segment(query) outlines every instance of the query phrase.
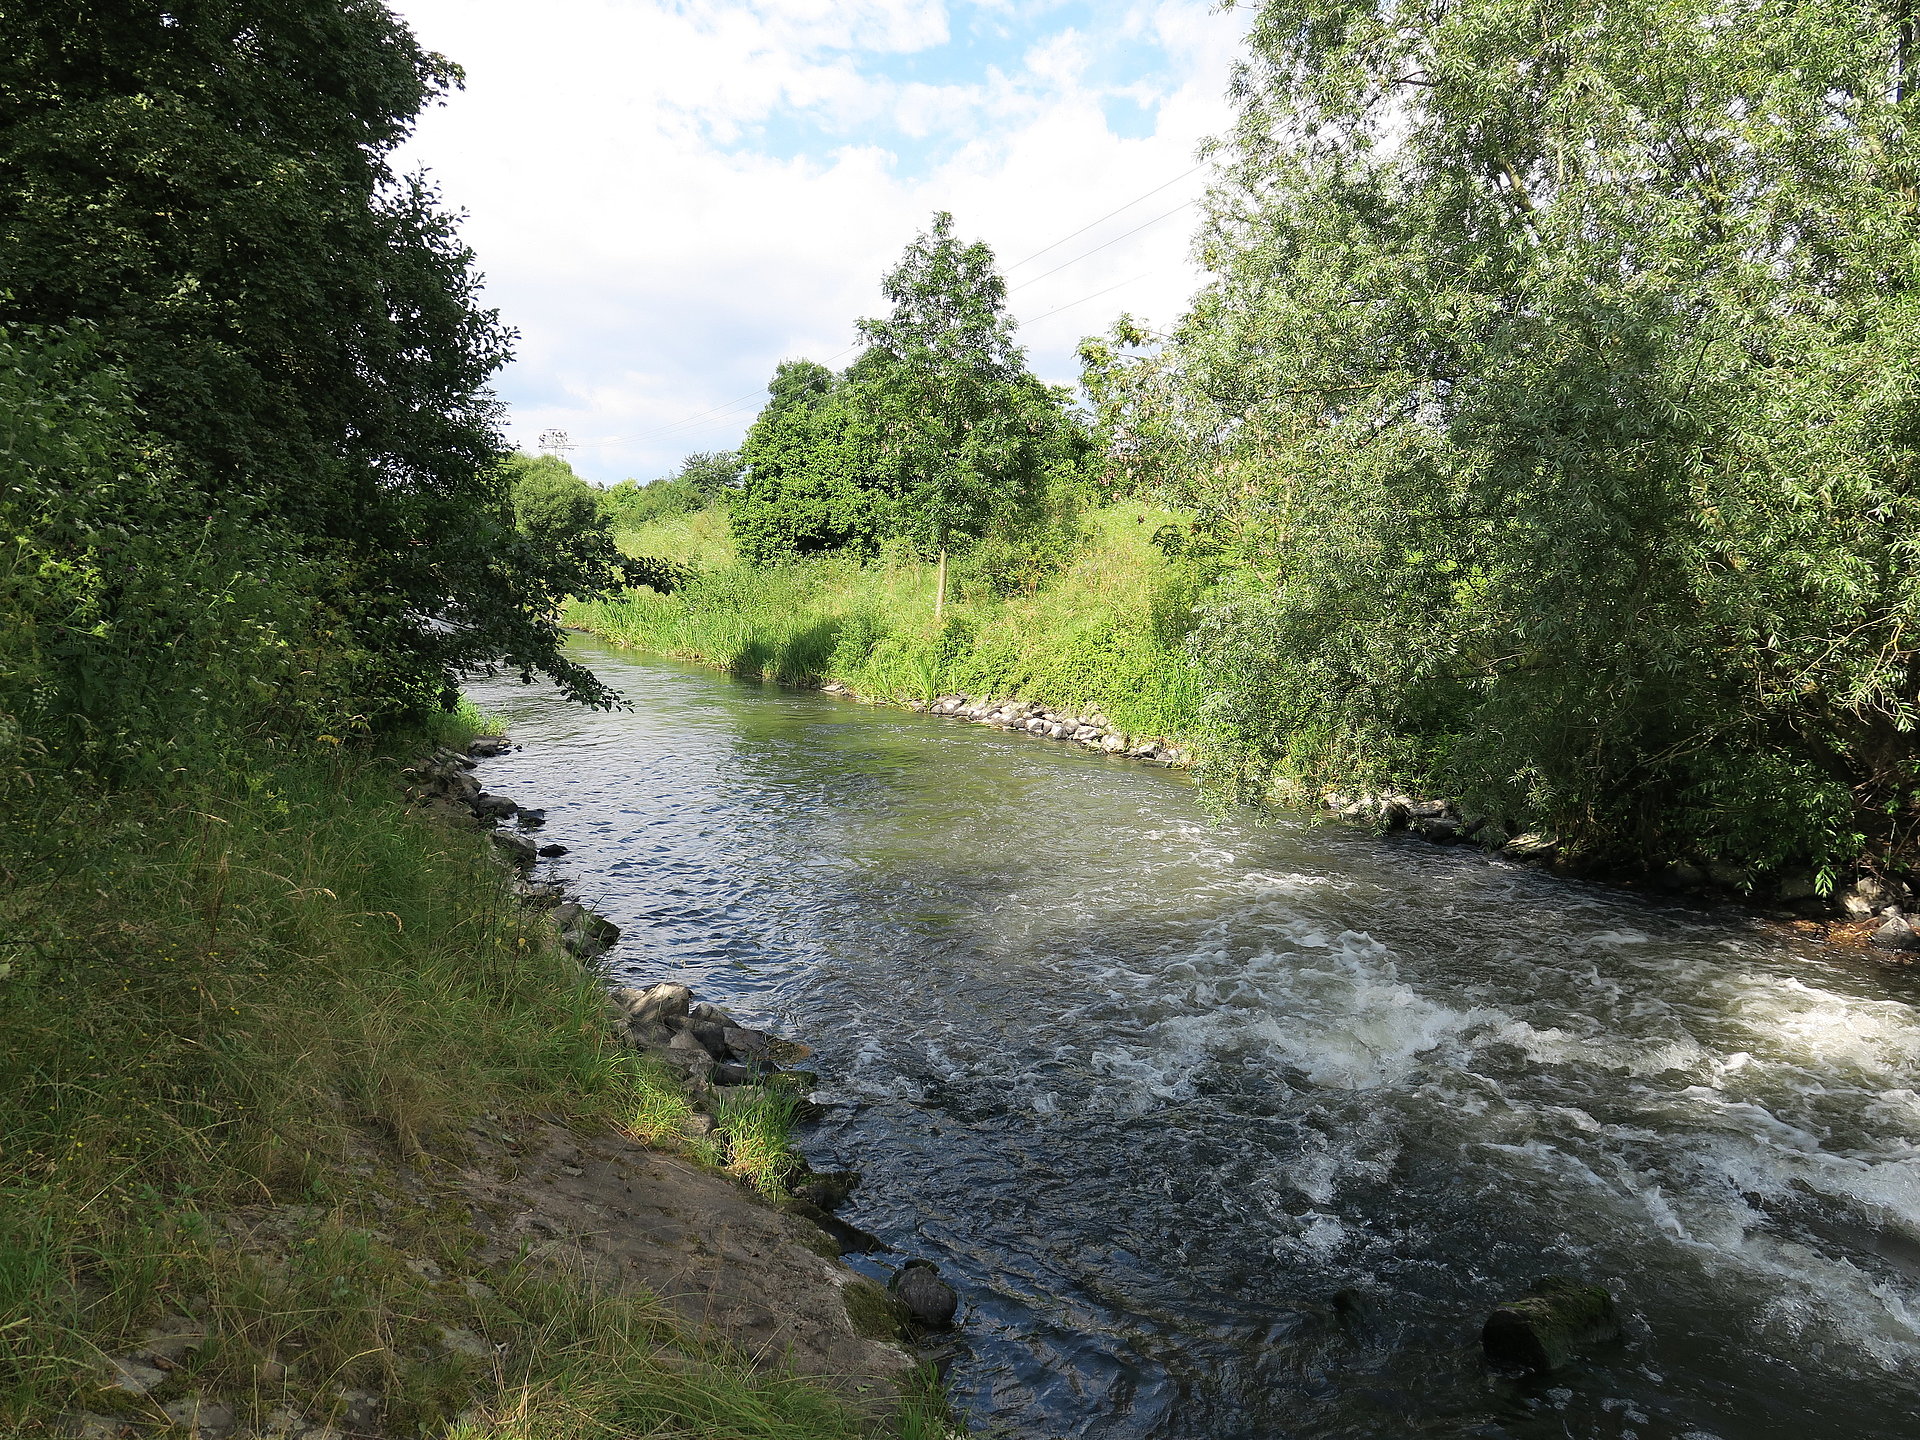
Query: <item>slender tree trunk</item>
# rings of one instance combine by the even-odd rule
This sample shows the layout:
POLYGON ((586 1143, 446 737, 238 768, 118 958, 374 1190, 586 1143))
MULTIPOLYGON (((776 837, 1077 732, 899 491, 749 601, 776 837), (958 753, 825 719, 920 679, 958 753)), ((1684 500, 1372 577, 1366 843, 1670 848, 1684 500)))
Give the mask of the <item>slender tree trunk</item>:
POLYGON ((939 549, 936 576, 936 591, 934 615, 938 620, 943 614, 945 593, 947 586, 947 553, 944 544, 939 549))

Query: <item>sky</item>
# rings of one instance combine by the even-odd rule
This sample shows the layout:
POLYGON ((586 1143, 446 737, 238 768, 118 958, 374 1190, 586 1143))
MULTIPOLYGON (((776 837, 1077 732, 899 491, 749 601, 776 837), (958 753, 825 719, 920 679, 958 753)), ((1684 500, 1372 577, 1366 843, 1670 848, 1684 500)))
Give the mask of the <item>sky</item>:
POLYGON ((497 380, 512 442, 531 450, 549 428, 568 432, 575 468, 599 484, 671 474, 686 452, 737 447, 781 359, 849 363, 857 317, 881 313, 880 279, 937 209, 952 211, 961 238, 987 240, 999 257, 1033 370, 1051 382, 1076 379, 1075 345, 1125 311, 1162 325, 1176 319, 1200 277, 1190 258, 1196 200, 1208 179, 1195 150, 1230 121, 1225 94, 1246 11, 1217 13, 1211 0, 543 0, 388 0, 427 45, 465 68, 465 88, 425 115, 399 163, 428 171, 478 257, 488 300, 520 334, 515 359, 497 380))

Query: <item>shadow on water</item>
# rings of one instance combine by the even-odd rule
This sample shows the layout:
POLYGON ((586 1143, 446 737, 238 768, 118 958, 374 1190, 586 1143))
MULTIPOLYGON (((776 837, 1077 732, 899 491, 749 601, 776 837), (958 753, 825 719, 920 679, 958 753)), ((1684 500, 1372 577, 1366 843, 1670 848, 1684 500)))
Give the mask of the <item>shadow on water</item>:
POLYGON ((1525 872, 1472 853, 1390 842, 1303 822, 1207 824, 1183 778, 1048 744, 596 650, 587 657, 638 702, 632 713, 589 715, 510 685, 479 690, 530 747, 486 769, 488 787, 546 807, 574 877, 630 934, 614 958, 633 979, 672 975, 814 1045, 830 1112, 809 1143, 815 1159, 866 1173, 848 1219, 942 1265, 969 1302, 952 1374, 956 1396, 982 1425, 1018 1437, 1633 1437, 1912 1436, 1920 1352, 1920 1034, 1908 985, 1744 923, 1525 872), (1542 1383, 1488 1375, 1474 1341, 1487 1308, 1549 1271, 1605 1280, 1631 1316, 1626 1339, 1542 1383))

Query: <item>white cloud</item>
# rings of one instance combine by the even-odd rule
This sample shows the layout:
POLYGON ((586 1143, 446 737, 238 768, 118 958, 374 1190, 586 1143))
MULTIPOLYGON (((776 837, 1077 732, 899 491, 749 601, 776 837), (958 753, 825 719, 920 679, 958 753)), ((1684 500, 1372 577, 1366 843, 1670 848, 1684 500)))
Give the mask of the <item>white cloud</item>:
MULTIPOLYGON (((1207 0, 1099 0, 1099 25, 1067 23, 1088 6, 907 0, 551 0, 536 10, 519 0, 396 0, 424 42, 465 67, 468 88, 425 117, 404 159, 432 171, 449 204, 471 213, 464 232, 489 280, 489 298, 522 333, 517 359, 499 381, 520 444, 555 426, 586 442, 573 459, 601 481, 664 473, 688 450, 736 444, 775 362, 798 354, 824 360, 852 344, 854 318, 879 309, 878 279, 936 208, 954 211, 962 235, 987 239, 1009 265, 1189 168, 1198 141, 1226 125, 1225 85, 1240 22, 1211 14, 1207 0), (1152 132, 1126 139, 1109 129, 1105 107, 1118 98, 1149 107, 1152 132), (980 38, 987 17, 1004 27, 1005 39, 980 38), (1036 36, 1036 16, 1059 22, 1036 36)), ((1073 344, 1123 309, 1169 319, 1197 279, 1187 256, 1193 212, 1183 211, 1048 277, 1043 272, 1199 194, 1201 172, 1010 274, 1015 314, 1030 318, 1118 285, 1022 331, 1041 375, 1071 381, 1073 344)))

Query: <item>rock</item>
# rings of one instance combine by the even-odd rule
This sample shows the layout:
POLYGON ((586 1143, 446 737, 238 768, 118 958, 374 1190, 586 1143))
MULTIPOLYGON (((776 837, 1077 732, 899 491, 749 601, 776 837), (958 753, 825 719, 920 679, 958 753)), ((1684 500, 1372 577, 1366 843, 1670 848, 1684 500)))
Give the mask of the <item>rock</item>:
POLYGON ((467 748, 467 755, 477 758, 493 758, 507 753, 511 747, 508 736, 482 736, 473 740, 467 748))
POLYGON ((1112 754, 1120 753, 1126 749, 1126 741, 1124 736, 1110 732, 1101 738, 1100 747, 1105 753, 1112 754))
POLYGON ((1899 881, 1868 875, 1860 878, 1849 890, 1842 902, 1848 913, 1861 917, 1877 913, 1883 913, 1890 907, 1898 907, 1911 897, 1908 887, 1899 881))
POLYGON ((1796 870, 1787 872, 1780 877, 1775 890, 1775 895, 1780 901, 1789 903, 1816 897, 1818 893, 1816 876, 1812 870, 1796 870))
POLYGON ((1747 884, 1748 872, 1742 867, 1725 862, 1710 862, 1704 867, 1707 878, 1714 885, 1730 889, 1742 888, 1747 884))
POLYGON ((765 1059, 770 1057, 774 1043, 773 1037, 759 1031, 737 1027, 729 1026, 724 1028, 722 1038, 728 1049, 736 1055, 765 1059))
POLYGON ((518 805, 508 798, 481 793, 470 800, 469 804, 475 815, 484 820, 502 820, 511 819, 518 811, 518 805))
POLYGON ((381 1408, 380 1397, 367 1391, 350 1389, 340 1391, 341 1416, 349 1425, 358 1428, 372 1428, 379 1419, 381 1408))
POLYGON ((207 1401, 198 1396, 191 1396, 166 1405, 162 1410, 174 1426, 189 1430, 196 1436, 217 1440, 230 1434, 236 1426, 236 1415, 230 1407, 215 1401, 207 1401))
MULTIPOLYGON (((891 1248, 876 1236, 844 1221, 804 1197, 788 1197, 780 1207, 787 1212, 808 1221, 830 1237, 841 1254, 882 1252, 891 1248)), ((875 1294, 884 1294, 875 1286, 875 1294)))
POLYGON ((1461 828, 1458 823, 1443 816, 1415 818, 1410 826, 1413 832, 1433 843, 1440 844, 1451 844, 1461 840, 1461 828))
POLYGON ((907 1308, 916 1324, 925 1329, 942 1329, 951 1326, 957 1310, 957 1296, 953 1289, 938 1277, 937 1267, 927 1260, 908 1260, 891 1280, 888 1288, 907 1308))
POLYGON ((614 1000, 620 1000, 626 1009, 626 1017, 638 1025, 662 1025, 671 1020, 684 1020, 687 1009, 693 1002, 693 992, 683 985, 671 985, 651 985, 642 991, 623 989, 614 992, 614 1000))
POLYGON ((1899 953, 1920 952, 1920 933, 1902 914, 1893 914, 1874 932, 1870 942, 1873 947, 1883 951, 1899 953))
POLYGON ((537 858, 537 850, 533 843, 524 836, 508 831, 495 831, 491 837, 493 844, 512 864, 531 866, 537 858))
POLYGON ((1676 861, 1666 866, 1659 877, 1662 885, 1670 889, 1684 891, 1696 889, 1706 883, 1706 873, 1697 866, 1684 862, 1676 861))
POLYGON ((516 823, 525 828, 533 829, 543 826, 546 818, 544 809, 530 809, 520 808, 516 816, 516 823))
POLYGON ((479 1335, 469 1329, 450 1327, 440 1327, 437 1338, 440 1347, 448 1353, 481 1360, 492 1360, 495 1356, 495 1348, 479 1335))
POLYGON ((731 1026, 734 1022, 731 1014, 722 1008, 706 1002, 700 1002, 691 1006, 688 1013, 690 1019, 731 1026))
POLYGON ((852 1193, 860 1185, 861 1175, 857 1172, 835 1172, 812 1173, 794 1187, 793 1194, 825 1211, 833 1211, 844 1205, 852 1193))
POLYGON ((1412 818, 1411 808, 1403 799, 1389 797, 1382 800, 1379 805, 1379 819, 1388 831, 1397 831, 1407 828, 1412 818))
POLYGON ((140 1359, 159 1362, 163 1367, 175 1366, 209 1339, 205 1326, 188 1316, 166 1316, 142 1335, 139 1348, 134 1354, 140 1359))
POLYGON ((444 1271, 436 1262, 427 1258, 407 1258, 404 1263, 409 1270, 430 1284, 439 1282, 444 1279, 444 1271))
POLYGON ((102 1389, 132 1396, 144 1396, 166 1382, 166 1371, 133 1357, 110 1357, 105 1362, 100 1383, 102 1389))
POLYGON ((55 1432, 75 1440, 116 1440, 129 1429, 130 1422, 120 1417, 103 1415, 92 1412, 79 1412, 59 1416, 55 1422, 55 1432))
POLYGON ((1620 1325, 1613 1299, 1604 1287, 1553 1275, 1536 1281, 1529 1295, 1496 1308, 1483 1326, 1482 1343, 1487 1359, 1497 1365, 1516 1367, 1536 1373, 1547 1373, 1561 1366, 1582 1346, 1620 1337, 1620 1325))
POLYGON ((749 1085, 756 1079, 756 1072, 753 1067, 745 1064, 727 1062, 716 1063, 711 1074, 711 1080, 714 1084, 727 1087, 749 1085))
POLYGON ((561 885, 551 883, 537 884, 517 879, 512 889, 522 904, 530 908, 541 909, 554 909, 565 901, 566 891, 561 885))
POLYGON ((1560 847, 1557 838, 1535 832, 1526 832, 1507 841, 1502 848, 1504 853, 1515 858, 1525 859, 1550 857, 1560 847))
POLYGON ((569 847, 555 843, 551 843, 537 847, 538 856, 549 859, 556 858, 570 853, 569 847))

